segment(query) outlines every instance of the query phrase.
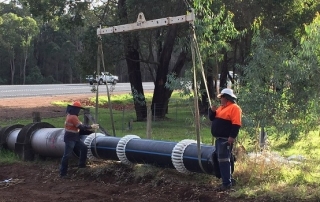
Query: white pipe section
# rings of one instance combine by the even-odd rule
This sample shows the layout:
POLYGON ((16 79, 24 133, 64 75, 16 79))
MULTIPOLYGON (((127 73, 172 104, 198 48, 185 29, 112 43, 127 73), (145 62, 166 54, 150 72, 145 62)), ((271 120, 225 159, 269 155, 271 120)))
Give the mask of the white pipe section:
POLYGON ((36 131, 31 137, 31 142, 32 148, 35 153, 40 154, 43 156, 52 157, 59 157, 63 156, 65 144, 64 141, 64 128, 44 128, 36 131))
POLYGON ((8 149, 14 151, 15 149, 15 144, 17 140, 18 135, 21 129, 22 128, 17 128, 13 130, 12 130, 8 136, 7 137, 6 141, 8 149))
POLYGON ((120 139, 120 140, 117 145, 116 149, 117 155, 120 161, 125 164, 127 165, 131 165, 132 164, 127 158, 125 152, 127 143, 132 139, 140 139, 140 137, 136 135, 127 135, 120 139))

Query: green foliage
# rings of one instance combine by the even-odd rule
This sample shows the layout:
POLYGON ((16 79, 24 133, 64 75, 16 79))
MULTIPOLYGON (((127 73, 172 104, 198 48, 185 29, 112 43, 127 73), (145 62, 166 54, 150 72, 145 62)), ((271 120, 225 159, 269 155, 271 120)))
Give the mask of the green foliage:
MULTIPOLYGON (((312 23, 304 25, 305 31, 305 35, 301 37, 301 48, 299 52, 299 58, 302 60, 300 65, 305 65, 303 66, 303 70, 308 72, 312 78, 314 78, 316 73, 319 73, 320 59, 320 15, 318 12, 312 23), (310 74, 312 73, 310 72, 314 73, 314 74, 310 74)), ((300 69, 302 69, 301 66, 300 69)))
POLYGON ((266 126, 270 128, 274 128, 277 132, 277 137, 287 133, 289 140, 293 140, 299 137, 300 133, 305 133, 313 129, 317 126, 319 109, 317 102, 319 95, 317 90, 320 86, 316 74, 318 67, 298 55, 302 54, 298 48, 293 51, 291 44, 282 37, 278 35, 273 35, 269 30, 263 30, 256 33, 252 41, 252 51, 247 66, 242 67, 244 74, 241 79, 243 83, 240 93, 240 103, 244 112, 245 124, 250 123, 254 125, 266 126))
POLYGON ((19 0, 20 3, 26 8, 30 9, 30 12, 35 16, 41 16, 43 19, 43 21, 49 21, 56 17, 56 16, 60 16, 64 14, 65 12, 66 5, 71 4, 72 1, 58 0, 54 1, 48 0, 40 0, 42 1, 34 0, 19 0))
POLYGON ((219 9, 213 5, 213 2, 209 1, 195 1, 194 3, 195 11, 197 15, 196 27, 199 43, 201 50, 201 55, 204 63, 212 65, 216 62, 222 60, 223 56, 220 52, 226 51, 230 51, 231 47, 229 43, 232 40, 239 38, 246 31, 238 31, 235 27, 233 19, 235 15, 226 9, 225 5, 220 5, 219 9))
POLYGON ((39 68, 39 67, 35 66, 37 67, 34 67, 30 69, 30 73, 27 75, 26 80, 26 84, 42 84, 44 81, 44 79, 39 68))
MULTIPOLYGON (((232 195, 238 197, 244 197, 255 198, 262 195, 265 198, 272 198, 277 201, 290 201, 305 200, 316 201, 319 196, 319 190, 315 188, 319 183, 319 162, 318 157, 320 149, 317 143, 319 140, 319 131, 313 131, 301 137, 292 144, 288 145, 286 137, 275 138, 276 134, 269 134, 268 141, 269 148, 261 152, 259 149, 250 149, 251 157, 240 158, 236 163, 235 172, 234 176, 238 179, 238 184, 243 184, 245 187, 232 195), (290 157, 293 159, 289 161, 290 157)), ((245 144, 246 148, 249 148, 247 144, 245 144)))
POLYGON ((2 148, 0 148, 0 163, 11 163, 18 162, 19 160, 18 156, 14 153, 6 150, 2 148))
POLYGON ((171 90, 178 90, 181 92, 180 96, 189 95, 191 94, 191 89, 193 88, 193 84, 190 80, 190 78, 191 76, 184 75, 186 76, 181 78, 180 76, 178 79, 174 73, 167 75, 167 81, 165 85, 165 87, 171 90))

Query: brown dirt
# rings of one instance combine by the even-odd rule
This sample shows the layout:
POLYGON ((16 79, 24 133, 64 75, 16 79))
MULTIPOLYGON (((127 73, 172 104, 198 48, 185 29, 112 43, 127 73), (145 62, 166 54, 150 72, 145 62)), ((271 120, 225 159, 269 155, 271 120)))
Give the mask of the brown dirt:
POLYGON ((62 96, 56 96, 34 97, 10 98, 5 98, 0 101, 0 120, 17 119, 22 117, 25 118, 32 118, 32 112, 40 112, 42 118, 57 117, 63 117, 65 114, 65 108, 63 108, 52 105, 52 102, 57 101, 66 101, 71 102, 76 100, 80 100, 83 102, 87 100, 91 96, 87 95, 66 95, 62 96))
MULTIPOLYGON (((83 171, 72 168, 69 172, 72 176, 72 179, 60 179, 58 175, 59 159, 52 159, 44 162, 39 161, 31 162, 23 162, 11 164, 0 164, 0 201, 89 201, 102 201, 137 202, 149 201, 156 202, 201 201, 205 202, 216 201, 222 202, 227 201, 249 201, 244 199, 235 199, 230 197, 228 193, 220 193, 213 191, 215 185, 219 182, 212 177, 213 184, 203 184, 198 180, 196 176, 188 176, 177 173, 177 171, 164 169, 157 173, 156 176, 148 175, 137 178, 132 175, 132 169, 114 162, 105 162, 97 164, 91 164, 83 171)), ((33 111, 39 111, 42 117, 49 117, 64 116, 64 109, 50 105, 52 101, 61 100, 80 100, 84 102, 88 97, 88 95, 67 95, 69 96, 38 97, 26 98, 4 99, 0 101, 0 120, 22 118, 30 118, 33 111)))

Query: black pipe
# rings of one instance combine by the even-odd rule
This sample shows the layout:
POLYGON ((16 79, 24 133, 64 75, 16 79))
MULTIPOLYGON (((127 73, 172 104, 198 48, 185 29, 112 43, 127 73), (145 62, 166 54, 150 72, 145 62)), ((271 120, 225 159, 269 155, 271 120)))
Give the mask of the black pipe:
POLYGON ((141 139, 137 136, 129 135, 131 137, 126 136, 122 138, 107 136, 98 136, 94 137, 92 134, 87 137, 92 139, 86 143, 89 148, 89 153, 96 158, 110 160, 119 160, 124 163, 128 164, 132 163, 149 164, 154 165, 159 167, 174 168, 181 172, 185 172, 185 171, 201 173, 214 174, 214 165, 211 158, 212 154, 215 150, 215 146, 201 145, 201 163, 204 170, 202 170, 198 162, 198 149, 195 141, 185 140, 178 143, 177 142, 157 141, 153 140, 141 139), (181 158, 178 156, 181 155, 181 158))
POLYGON ((119 159, 117 155, 116 148, 120 139, 121 138, 118 138, 110 136, 106 136, 99 134, 91 134, 91 135, 87 137, 87 139, 92 138, 88 143, 85 142, 86 144, 89 148, 88 156, 89 158, 93 156, 94 157, 100 159, 114 160, 119 161, 119 159))
MULTIPOLYGON (((185 149, 184 154, 183 163, 188 171, 195 172, 203 172, 198 162, 198 158, 197 153, 198 153, 198 149, 196 144, 191 144, 185 149)), ((205 145, 201 145, 201 162, 202 166, 206 173, 211 174, 209 173, 214 173, 214 169, 212 159, 211 157, 214 151, 215 151, 215 147, 213 146, 205 145)))
POLYGON ((172 163, 171 156, 174 146, 178 143, 174 142, 158 141, 143 139, 131 139, 127 144, 125 151, 128 160, 133 163, 140 163, 149 164, 161 167, 175 168, 174 167, 172 163))

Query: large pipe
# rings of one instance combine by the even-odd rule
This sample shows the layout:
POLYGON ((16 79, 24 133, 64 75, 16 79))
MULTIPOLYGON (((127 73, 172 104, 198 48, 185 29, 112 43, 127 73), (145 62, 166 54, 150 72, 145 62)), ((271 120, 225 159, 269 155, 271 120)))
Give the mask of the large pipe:
POLYGON ((35 131, 31 137, 31 145, 34 153, 37 154, 41 154, 41 156, 52 157, 61 157, 63 154, 65 145, 63 140, 64 134, 64 129, 62 128, 44 128, 36 131, 35 131))
MULTIPOLYGON (((36 154, 42 157, 62 157, 64 150, 65 145, 64 142, 64 128, 55 128, 51 124, 44 122, 39 122, 37 123, 32 123, 25 126, 20 130, 16 139, 15 148, 15 152, 24 160, 33 160, 36 154)), ((83 142, 87 136, 88 132, 80 131, 80 137, 83 142)), ((74 156, 77 157, 80 155, 74 152, 74 156)))
MULTIPOLYGON (((150 164, 161 167, 174 168, 183 173, 196 172, 200 173, 215 174, 214 164, 212 159, 212 155, 216 147, 202 144, 200 148, 197 147, 196 141, 192 140, 183 140, 179 142, 158 141, 145 139, 141 139, 135 135, 127 135, 121 138, 110 136, 106 136, 100 133, 92 133, 89 135, 81 132, 81 140, 88 146, 88 158, 95 158, 120 161, 125 164, 131 164, 135 163, 146 164, 150 164), (201 165, 199 165, 198 152, 200 152, 200 161, 201 165)), ((55 128, 50 124, 44 122, 28 124, 21 129, 16 136, 17 131, 11 131, 12 141, 16 140, 14 151, 25 160, 33 160, 35 154, 45 157, 62 157, 64 149, 64 143, 63 139, 64 133, 64 128, 55 128)))
MULTIPOLYGON (((64 128, 44 128, 36 131, 35 131, 31 137, 31 145, 34 153, 46 157, 62 157, 64 152, 65 145, 64 140, 64 135, 65 131, 64 128)), ((80 135, 80 140, 83 141, 86 139, 87 135, 80 135)), ((75 157, 79 157, 78 153, 74 151, 73 154, 75 157)))

